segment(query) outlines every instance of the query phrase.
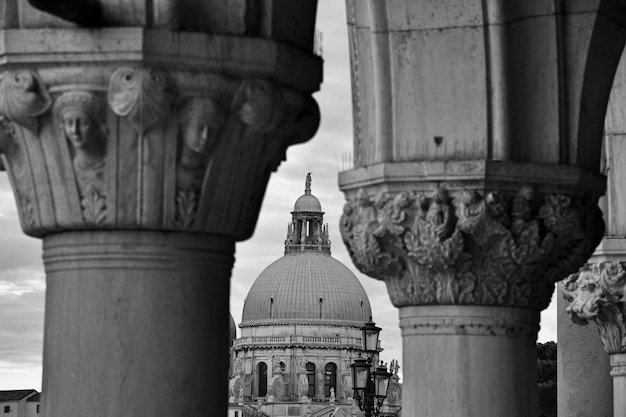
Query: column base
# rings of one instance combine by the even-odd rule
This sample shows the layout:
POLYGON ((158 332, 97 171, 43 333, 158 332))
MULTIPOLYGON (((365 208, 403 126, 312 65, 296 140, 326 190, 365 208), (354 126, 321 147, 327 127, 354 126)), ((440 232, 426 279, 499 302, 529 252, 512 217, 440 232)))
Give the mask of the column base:
POLYGON ((404 378, 402 404, 402 410, 420 410, 419 417, 461 416, 468 417, 528 417, 538 414, 536 356, 536 337, 539 327, 540 312, 535 310, 516 308, 476 306, 435 305, 431 306, 413 306, 400 308, 400 323, 403 339, 404 378))
POLYGON ((229 280, 233 263, 234 241, 224 237, 186 233, 165 233, 142 231, 107 231, 103 232, 76 232, 51 235, 44 238, 44 260, 47 276, 46 310, 44 343, 43 410, 47 417, 118 416, 183 416, 226 415, 229 324, 229 280))

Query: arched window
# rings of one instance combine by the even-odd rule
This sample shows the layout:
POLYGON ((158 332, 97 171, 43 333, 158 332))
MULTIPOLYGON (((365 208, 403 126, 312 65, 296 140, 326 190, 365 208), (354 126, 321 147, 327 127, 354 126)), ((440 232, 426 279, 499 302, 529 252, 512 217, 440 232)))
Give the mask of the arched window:
POLYGON ((307 376, 308 384, 308 395, 307 393, 308 398, 312 398, 315 397, 316 378, 315 374, 315 370, 316 368, 314 364, 310 362, 309 361, 306 365, 307 376))
POLYGON ((335 391, 335 395, 337 395, 336 379, 337 369, 337 364, 330 362, 325 366, 324 383, 325 397, 328 398, 330 397, 330 391, 332 387, 335 391))
POLYGON ((267 394, 267 366, 264 362, 260 362, 257 367, 258 383, 258 397, 265 397, 267 394))

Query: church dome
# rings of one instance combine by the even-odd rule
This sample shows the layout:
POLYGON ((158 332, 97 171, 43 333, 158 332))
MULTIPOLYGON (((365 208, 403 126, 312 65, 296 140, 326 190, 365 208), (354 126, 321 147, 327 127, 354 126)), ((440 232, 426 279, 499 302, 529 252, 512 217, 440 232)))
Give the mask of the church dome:
POLYGON ((297 199, 294 205, 294 212, 320 212, 322 211, 320 202, 314 195, 305 193, 297 199))
POLYGON ((332 257, 328 253, 310 251, 306 252, 287 254, 271 264, 262 272, 251 287, 244 304, 242 321, 240 327, 259 325, 296 323, 301 324, 323 324, 361 327, 371 316, 371 307, 366 292, 357 278, 346 266, 332 257))

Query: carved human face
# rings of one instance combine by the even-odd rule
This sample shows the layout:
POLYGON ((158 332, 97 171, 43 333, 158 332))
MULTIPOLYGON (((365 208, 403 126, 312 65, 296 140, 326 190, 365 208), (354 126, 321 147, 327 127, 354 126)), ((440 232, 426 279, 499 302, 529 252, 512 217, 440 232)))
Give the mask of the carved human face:
POLYGON ((75 148, 79 149, 87 147, 92 141, 96 140, 96 129, 89 117, 84 111, 78 108, 72 108, 66 110, 61 117, 61 122, 65 135, 75 148))
POLYGON ((184 133, 185 145, 193 151, 200 154, 204 154, 206 150, 209 139, 210 131, 209 127, 205 124, 198 120, 192 120, 187 124, 185 128, 184 133))

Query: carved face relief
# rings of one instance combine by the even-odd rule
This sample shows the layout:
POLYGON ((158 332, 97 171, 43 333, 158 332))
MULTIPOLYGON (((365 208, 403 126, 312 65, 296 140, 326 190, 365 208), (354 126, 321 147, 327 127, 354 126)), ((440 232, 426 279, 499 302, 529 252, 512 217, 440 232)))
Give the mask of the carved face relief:
POLYGON ((64 132, 67 138, 73 145, 77 149, 88 147, 89 142, 96 141, 98 135, 88 115, 82 110, 78 108, 70 108, 63 112, 61 116, 61 121, 64 132))
POLYGON ((200 122, 199 120, 194 120, 187 125, 184 130, 184 135, 185 145, 190 149, 195 152, 200 154, 204 154, 207 150, 208 138, 208 127, 200 122))
POLYGON ((212 99, 207 99, 195 98, 188 101, 181 110, 180 122, 185 148, 199 154, 205 154, 209 146, 216 141, 220 130, 225 118, 225 114, 216 101, 212 99))
POLYGON ((98 97, 93 94, 83 91, 67 92, 59 97, 55 104, 55 112, 66 139, 72 144, 78 158, 83 160, 86 164, 86 166, 96 164, 104 157, 104 137, 103 128, 100 122, 102 106, 98 97))

